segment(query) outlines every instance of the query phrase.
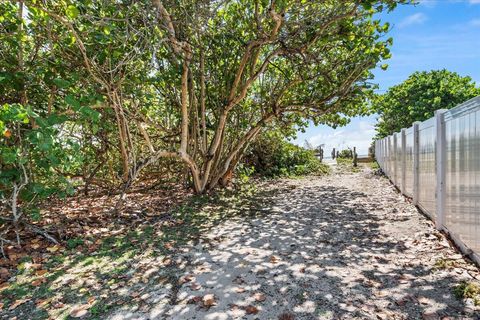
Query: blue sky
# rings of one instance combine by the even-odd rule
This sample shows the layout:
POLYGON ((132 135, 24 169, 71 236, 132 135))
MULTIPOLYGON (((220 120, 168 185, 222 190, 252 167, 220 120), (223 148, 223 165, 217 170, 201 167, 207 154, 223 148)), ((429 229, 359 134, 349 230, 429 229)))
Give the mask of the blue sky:
MULTIPOLYGON (((385 92, 390 86, 403 82, 413 71, 425 71, 444 68, 448 70, 457 72, 463 76, 469 76, 480 85, 480 0, 423 0, 417 5, 405 5, 397 7, 392 13, 380 15, 381 20, 391 24, 392 29, 388 36, 393 36, 392 58, 387 61, 389 68, 385 71, 379 69, 374 71, 375 77, 374 82, 379 84, 379 92, 385 92)), ((330 127, 310 125, 304 134, 299 132, 294 142, 303 146, 306 139, 315 146, 324 144, 328 154, 333 147, 341 149, 356 146, 359 154, 365 154, 375 133, 374 126, 376 122, 376 116, 353 118, 349 125, 334 130, 330 127)))

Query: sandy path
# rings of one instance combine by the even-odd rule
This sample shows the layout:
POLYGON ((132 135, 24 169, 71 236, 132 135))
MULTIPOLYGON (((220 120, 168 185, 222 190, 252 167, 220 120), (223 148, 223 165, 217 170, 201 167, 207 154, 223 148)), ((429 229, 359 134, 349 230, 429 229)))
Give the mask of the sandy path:
POLYGON ((369 169, 357 173, 338 173, 328 177, 281 181, 278 186, 269 187, 279 189, 266 212, 256 217, 228 221, 216 227, 202 242, 183 254, 189 263, 185 270, 183 284, 174 290, 168 288, 158 292, 151 302, 151 308, 146 312, 129 312, 125 310, 113 315, 113 319, 349 319, 480 319, 479 309, 473 306, 473 302, 455 299, 452 288, 464 280, 480 279, 478 269, 465 262, 444 237, 435 231, 432 224, 398 193, 385 178, 374 175, 369 169), (436 268, 442 259, 452 259, 453 268, 436 268))

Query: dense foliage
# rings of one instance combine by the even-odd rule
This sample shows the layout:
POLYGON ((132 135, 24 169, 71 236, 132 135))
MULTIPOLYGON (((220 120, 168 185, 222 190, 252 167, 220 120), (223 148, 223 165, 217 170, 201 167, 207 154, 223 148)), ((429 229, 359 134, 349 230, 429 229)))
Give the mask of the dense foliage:
POLYGON ((353 150, 349 149, 344 149, 339 152, 338 158, 352 159, 353 157, 353 150))
POLYGON ((321 162, 316 156, 314 150, 309 150, 293 144, 285 140, 284 136, 276 132, 271 132, 258 138, 249 149, 245 156, 245 166, 253 168, 255 174, 268 177, 289 176, 293 176, 315 174, 324 174, 329 172, 329 167, 321 162))
POLYGON ((391 87, 385 94, 379 95, 374 99, 372 105, 375 111, 380 115, 379 120, 376 126, 378 138, 382 138, 400 130, 409 127, 416 121, 422 121, 426 120, 434 115, 434 111, 440 109, 450 109, 463 102, 480 94, 480 88, 478 88, 470 77, 463 77, 456 73, 445 70, 436 70, 428 72, 415 72, 406 80, 401 84, 391 87))
MULTIPOLYGON (((349 117, 369 112, 364 103, 372 94, 371 70, 390 57, 389 47, 393 41, 385 36, 390 26, 374 19, 375 14, 391 9, 407 0, 357 0, 339 1, 261 0, 199 1, 181 2, 173 0, 131 1, 60 1, 0 1, 0 201, 2 216, 17 226, 23 216, 39 217, 36 203, 54 194, 67 195, 80 186, 86 193, 91 183, 104 188, 126 190, 146 172, 160 179, 185 179, 198 194, 227 183, 249 145, 269 126, 286 133, 306 125, 308 120, 335 126, 346 123, 349 117)), ((298 157, 309 157, 300 150, 294 150, 298 157)))

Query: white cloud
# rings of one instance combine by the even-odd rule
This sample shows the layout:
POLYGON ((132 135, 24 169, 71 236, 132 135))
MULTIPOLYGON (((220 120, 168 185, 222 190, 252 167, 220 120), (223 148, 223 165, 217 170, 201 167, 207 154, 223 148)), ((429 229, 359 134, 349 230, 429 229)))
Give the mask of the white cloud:
POLYGON ((372 123, 365 121, 361 121, 356 125, 348 125, 341 130, 327 130, 331 132, 320 133, 307 139, 314 146, 318 146, 324 143, 325 156, 330 156, 332 149, 341 150, 356 147, 358 155, 367 155, 370 146, 373 138, 375 135, 375 129, 372 123))
POLYGON ((418 0, 418 2, 419 4, 424 6, 428 8, 432 8, 436 6, 437 5, 437 1, 435 0, 418 0))
POLYGON ((480 0, 469 0, 469 3, 472 4, 480 4, 480 0))
POLYGON ((424 14, 422 13, 416 13, 409 16, 408 16, 404 19, 397 25, 401 28, 402 28, 413 25, 422 24, 429 18, 424 14))

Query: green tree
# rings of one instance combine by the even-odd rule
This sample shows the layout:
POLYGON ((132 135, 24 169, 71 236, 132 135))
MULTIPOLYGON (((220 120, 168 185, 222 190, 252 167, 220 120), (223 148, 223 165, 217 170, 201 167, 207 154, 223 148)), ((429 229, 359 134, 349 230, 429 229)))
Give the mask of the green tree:
POLYGON ((402 83, 392 87, 384 94, 378 95, 372 100, 372 109, 380 115, 376 125, 377 133, 377 138, 382 138, 400 130, 411 126, 414 121, 423 121, 433 116, 435 110, 442 109, 450 109, 463 102, 476 96, 480 95, 480 90, 470 77, 463 77, 456 73, 444 69, 427 72, 416 72, 409 76, 409 78, 402 83))
MULTIPOLYGON (((76 146, 71 167, 65 168, 56 160, 48 170, 65 177, 81 176, 86 184, 95 175, 129 186, 145 168, 173 160, 189 169, 191 184, 197 193, 213 189, 231 175, 248 146, 269 126, 288 132, 312 121, 336 126, 346 123, 349 117, 368 112, 364 102, 372 93, 370 70, 389 57, 392 40, 384 37, 390 27, 374 18, 377 13, 388 10, 408 0, 358 0, 341 1, 265 0, 199 1, 181 2, 173 0, 131 1, 10 1, 1 2, 1 51, 0 100, 5 109, 5 132, 14 132, 15 139, 5 136, 9 148, 23 148, 21 154, 31 156, 25 161, 33 163, 35 154, 27 150, 33 146, 24 138, 42 127, 59 146, 76 146), (28 123, 9 118, 14 112, 27 112, 28 123)), ((23 176, 21 166, 2 155, 2 168, 16 168, 18 180, 23 176)), ((41 172, 33 165, 29 181, 40 181, 41 172)), ((2 186, 4 198, 9 198, 13 189, 11 184, 2 186)))

